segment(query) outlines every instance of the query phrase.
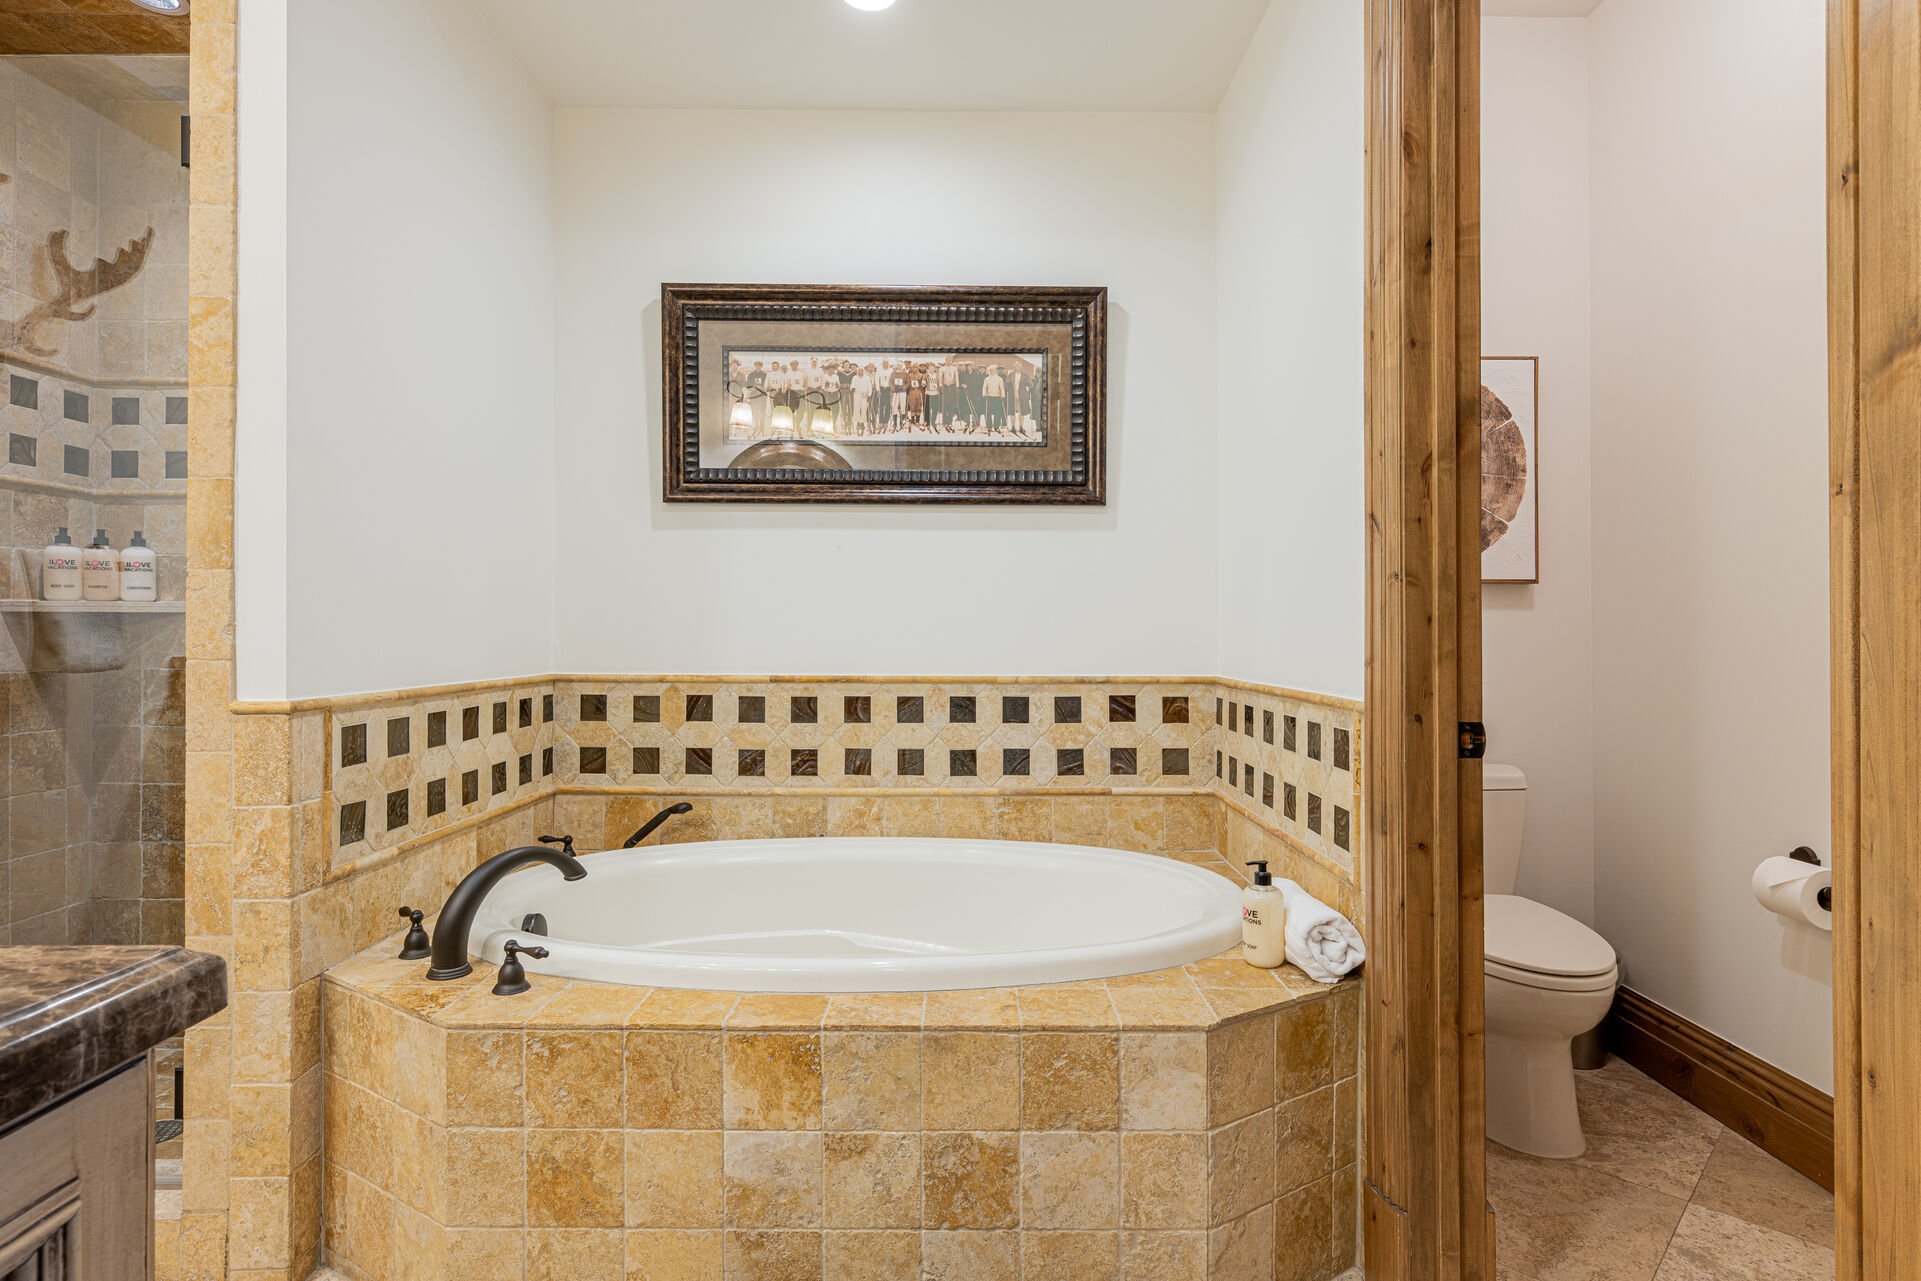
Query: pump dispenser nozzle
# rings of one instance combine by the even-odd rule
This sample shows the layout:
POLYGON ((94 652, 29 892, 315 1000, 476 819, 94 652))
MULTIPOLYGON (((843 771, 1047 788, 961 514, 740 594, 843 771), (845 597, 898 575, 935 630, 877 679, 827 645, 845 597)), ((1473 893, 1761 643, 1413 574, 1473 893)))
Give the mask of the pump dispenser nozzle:
POLYGON ((1257 886, 1270 886, 1274 881, 1269 871, 1267 860, 1252 860, 1244 864, 1257 869, 1253 878, 1253 884, 1257 886))

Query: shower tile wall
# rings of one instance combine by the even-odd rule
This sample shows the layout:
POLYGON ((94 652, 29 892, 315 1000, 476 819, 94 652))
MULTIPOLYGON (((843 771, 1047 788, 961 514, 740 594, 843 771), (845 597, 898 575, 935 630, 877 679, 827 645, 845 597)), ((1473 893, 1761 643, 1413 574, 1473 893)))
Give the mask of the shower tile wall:
MULTIPOLYGON (((81 544, 99 527, 118 548, 141 529, 159 557, 160 595, 180 601, 185 587, 187 171, 178 162, 184 59, 0 59, 0 518, 0 600, 38 597, 38 552, 64 524, 81 544)), ((182 926, 184 628, 181 614, 69 617, 0 613, 0 805, 0 942, 180 942, 182 926)))

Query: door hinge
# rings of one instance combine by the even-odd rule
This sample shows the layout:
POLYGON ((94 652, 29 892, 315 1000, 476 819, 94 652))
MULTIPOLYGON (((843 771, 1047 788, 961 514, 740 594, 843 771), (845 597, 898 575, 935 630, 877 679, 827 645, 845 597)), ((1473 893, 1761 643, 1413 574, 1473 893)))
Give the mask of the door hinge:
POLYGON ((1487 745, 1487 733, 1484 723, 1477 721, 1464 721, 1459 723, 1459 758, 1479 760, 1485 757, 1487 745))

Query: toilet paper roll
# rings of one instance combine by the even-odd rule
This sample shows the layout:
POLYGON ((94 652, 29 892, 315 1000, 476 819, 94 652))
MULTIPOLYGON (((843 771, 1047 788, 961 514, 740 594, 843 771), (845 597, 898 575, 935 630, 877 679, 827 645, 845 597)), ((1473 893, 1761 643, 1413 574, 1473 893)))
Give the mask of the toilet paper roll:
POLYGON ((1753 892, 1760 905, 1779 916, 1805 923, 1825 931, 1832 931, 1832 913, 1820 903, 1821 893, 1830 886, 1830 873, 1827 868, 1782 856, 1767 858, 1756 869, 1752 879, 1753 892))

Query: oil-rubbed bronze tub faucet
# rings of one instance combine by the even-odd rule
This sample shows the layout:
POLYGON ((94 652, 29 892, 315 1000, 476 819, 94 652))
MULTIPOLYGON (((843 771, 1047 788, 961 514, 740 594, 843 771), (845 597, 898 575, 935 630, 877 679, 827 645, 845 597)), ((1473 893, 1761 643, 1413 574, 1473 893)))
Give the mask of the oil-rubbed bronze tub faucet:
POLYGON ((480 864, 460 882, 448 899, 439 916, 432 938, 432 961, 426 978, 437 981, 457 979, 472 972, 468 951, 470 930, 480 905, 496 883, 506 874, 532 863, 544 863, 561 870, 566 881, 576 881, 588 875, 585 866, 570 853, 538 844, 511 849, 480 864))
POLYGON ((639 845, 651 834, 671 817, 689 812, 694 808, 690 803, 680 802, 666 808, 657 813, 622 844, 621 849, 631 849, 639 845))

